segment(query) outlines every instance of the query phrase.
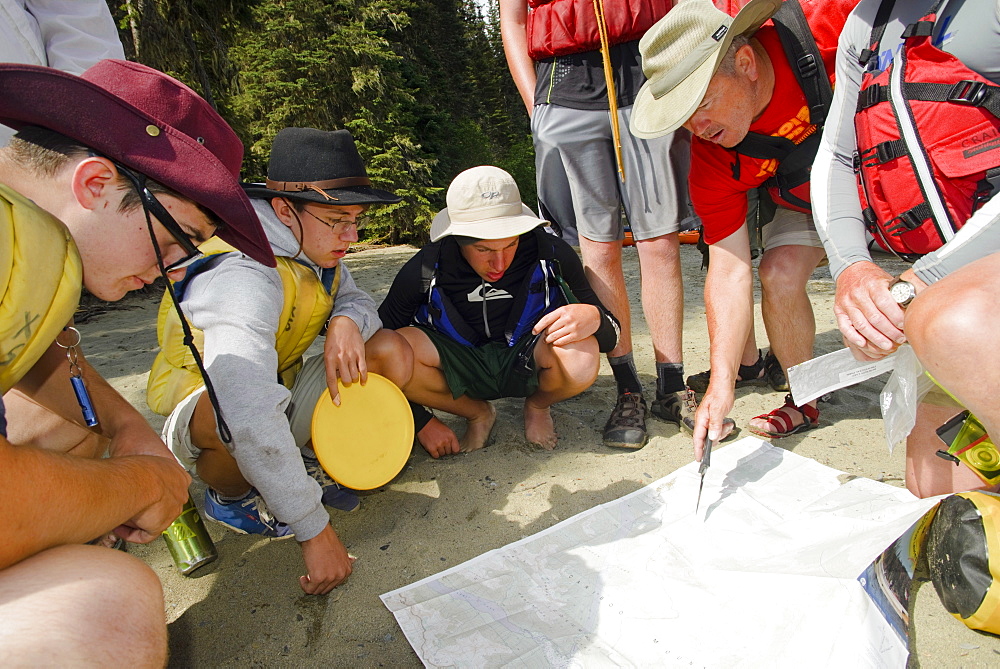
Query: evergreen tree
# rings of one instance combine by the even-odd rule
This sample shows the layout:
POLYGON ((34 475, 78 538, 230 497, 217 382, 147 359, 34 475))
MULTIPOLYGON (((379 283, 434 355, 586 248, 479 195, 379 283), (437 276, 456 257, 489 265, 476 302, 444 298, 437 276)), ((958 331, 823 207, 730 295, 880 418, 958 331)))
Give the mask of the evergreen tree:
POLYGON ((423 243, 434 213, 444 205, 444 189, 457 172, 477 164, 495 164, 511 172, 520 183, 525 201, 534 204, 533 155, 527 120, 505 65, 493 1, 486 18, 475 0, 108 0, 118 20, 129 57, 166 71, 192 86, 212 103, 240 135, 247 147, 243 177, 250 181, 264 178, 272 139, 282 127, 348 128, 354 135, 374 183, 404 197, 402 204, 375 208, 366 236, 369 241, 423 243))

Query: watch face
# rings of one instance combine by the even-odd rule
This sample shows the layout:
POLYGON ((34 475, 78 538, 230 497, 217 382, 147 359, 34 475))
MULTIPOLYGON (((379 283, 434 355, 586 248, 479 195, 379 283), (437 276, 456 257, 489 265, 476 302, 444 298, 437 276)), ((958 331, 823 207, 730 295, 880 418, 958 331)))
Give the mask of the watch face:
POLYGON ((904 304, 910 301, 914 296, 915 292, 912 285, 907 282, 899 281, 890 286, 890 293, 897 303, 904 304))

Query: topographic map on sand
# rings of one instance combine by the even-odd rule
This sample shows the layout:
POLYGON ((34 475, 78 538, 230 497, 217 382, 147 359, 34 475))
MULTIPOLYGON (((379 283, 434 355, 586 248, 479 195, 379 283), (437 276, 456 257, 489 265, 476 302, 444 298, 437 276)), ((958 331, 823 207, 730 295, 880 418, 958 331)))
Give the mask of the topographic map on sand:
POLYGON ((539 533, 382 596, 413 648, 427 666, 575 667, 906 666, 905 606, 877 603, 865 590, 875 582, 869 565, 937 503, 937 499, 919 500, 902 488, 850 476, 750 437, 716 449, 696 514, 697 463, 693 463, 625 497, 585 511, 539 533))

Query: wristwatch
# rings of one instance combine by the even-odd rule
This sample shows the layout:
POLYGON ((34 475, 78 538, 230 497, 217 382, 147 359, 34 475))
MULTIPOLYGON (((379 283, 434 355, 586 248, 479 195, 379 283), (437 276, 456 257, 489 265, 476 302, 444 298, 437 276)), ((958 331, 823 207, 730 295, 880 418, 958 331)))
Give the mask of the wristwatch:
POLYGON ((901 279, 898 279, 889 286, 890 293, 897 303, 904 308, 911 302, 916 295, 916 291, 912 283, 901 279))

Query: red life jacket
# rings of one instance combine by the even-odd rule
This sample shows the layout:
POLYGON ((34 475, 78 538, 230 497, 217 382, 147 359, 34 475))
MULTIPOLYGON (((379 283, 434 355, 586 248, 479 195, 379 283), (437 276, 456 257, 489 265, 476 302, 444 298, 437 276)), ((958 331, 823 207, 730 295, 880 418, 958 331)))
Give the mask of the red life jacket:
MULTIPOLYGON (((533 60, 597 50, 601 44, 594 4, 594 0, 527 0, 530 8, 527 19, 527 38, 529 55, 533 60)), ((649 28, 667 13, 673 4, 673 0, 604 0, 604 9, 609 45, 614 45, 640 39, 649 28)))
POLYGON ((870 46, 858 59, 868 70, 863 76, 855 119, 857 150, 853 156, 865 224, 882 247, 909 261, 933 251, 949 241, 973 213, 994 194, 1000 171, 1000 87, 966 67, 960 60, 932 45, 931 35, 943 0, 937 1, 926 16, 903 30, 903 44, 893 63, 882 73, 873 72, 878 61, 878 48, 893 2, 884 0, 875 19, 870 46))

